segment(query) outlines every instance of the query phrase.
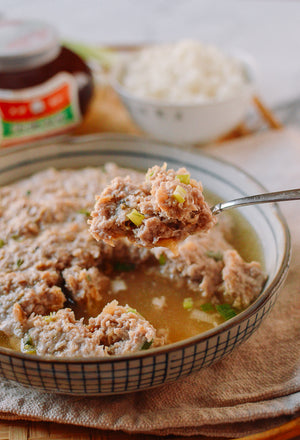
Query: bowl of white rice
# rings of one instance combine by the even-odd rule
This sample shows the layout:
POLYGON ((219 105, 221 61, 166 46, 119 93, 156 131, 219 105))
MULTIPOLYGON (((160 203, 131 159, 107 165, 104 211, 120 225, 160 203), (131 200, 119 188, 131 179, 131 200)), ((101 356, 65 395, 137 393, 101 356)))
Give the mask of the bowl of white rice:
POLYGON ((158 140, 180 143, 202 143, 211 141, 227 133, 238 125, 244 118, 248 110, 254 87, 254 72, 248 57, 244 55, 232 56, 227 54, 214 46, 191 40, 184 40, 176 43, 147 46, 131 53, 121 54, 112 72, 111 78, 113 86, 135 122, 142 130, 158 140))

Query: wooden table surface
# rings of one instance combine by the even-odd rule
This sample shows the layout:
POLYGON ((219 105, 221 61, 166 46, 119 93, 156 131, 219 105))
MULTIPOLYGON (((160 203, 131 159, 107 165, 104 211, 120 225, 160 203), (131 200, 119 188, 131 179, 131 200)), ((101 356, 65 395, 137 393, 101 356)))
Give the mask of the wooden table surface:
MULTIPOLYGON (((136 434, 132 435, 120 432, 104 431, 45 422, 10 421, 4 420, 0 422, 0 440, 45 440, 49 439, 56 440, 156 440, 163 439, 182 440, 182 437, 170 436, 166 437, 136 434)), ((96 91, 95 96, 89 111, 80 127, 75 131, 77 135, 101 132, 120 132, 134 134, 139 133, 138 129, 134 126, 127 113, 121 105, 116 95, 107 87, 99 87, 96 91)), ((239 440, 283 440, 296 439, 300 440, 300 417, 299 417, 277 428, 253 435, 240 438, 239 440)), ((245 126, 241 125, 236 130, 229 134, 228 138, 239 137, 250 133, 245 126)), ((272 115, 268 114, 264 115, 266 108, 258 109, 258 111, 262 111, 261 115, 268 122, 271 127, 276 128, 276 120, 274 125, 272 119, 272 115)), ((198 436, 186 437, 191 440, 220 440, 220 438, 198 436)))
MULTIPOLYGON (((12 422, 2 421, 0 424, 0 440, 91 440, 184 440, 184 437, 170 436, 164 437, 160 436, 144 435, 139 434, 135 435, 131 435, 121 432, 101 431, 93 429, 75 427, 67 425, 59 425, 54 423, 40 422, 12 422)), ((297 436, 300 435, 300 418, 299 418, 280 427, 261 433, 250 436, 243 437, 235 440, 284 440, 297 439, 297 436)), ((219 438, 213 437, 194 436, 185 438, 188 440, 222 440, 219 438)))

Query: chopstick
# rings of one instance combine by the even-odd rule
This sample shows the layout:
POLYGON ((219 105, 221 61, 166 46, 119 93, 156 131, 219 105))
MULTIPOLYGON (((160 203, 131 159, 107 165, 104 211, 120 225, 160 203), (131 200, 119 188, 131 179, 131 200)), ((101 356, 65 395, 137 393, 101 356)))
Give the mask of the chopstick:
POLYGON ((273 114, 262 102, 258 97, 259 96, 254 95, 253 98, 254 105, 255 105, 258 111, 262 117, 271 128, 276 129, 281 129, 283 128, 283 124, 279 121, 277 119, 273 114))

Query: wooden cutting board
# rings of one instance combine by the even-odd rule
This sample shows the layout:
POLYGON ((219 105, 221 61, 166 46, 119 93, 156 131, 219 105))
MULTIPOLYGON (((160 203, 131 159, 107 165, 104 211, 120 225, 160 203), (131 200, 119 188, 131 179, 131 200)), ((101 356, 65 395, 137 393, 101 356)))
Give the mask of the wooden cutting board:
MULTIPOLYGON (((45 440, 49 439, 56 440, 147 440, 169 439, 176 440, 182 440, 182 437, 161 437, 146 435, 131 435, 120 432, 101 431, 93 429, 83 428, 46 422, 35 422, 9 421, 0 421, 0 440, 45 440)), ((79 135, 103 132, 117 132, 133 134, 137 134, 141 133, 131 120, 127 112, 124 108, 111 88, 107 86, 96 87, 94 98, 90 106, 90 109, 80 127, 74 133, 79 135)), ((299 434, 300 437, 300 417, 278 428, 254 435, 241 438, 240 440, 281 440, 296 439, 299 434)), ((271 112, 262 105, 260 101, 256 98, 254 104, 261 117, 263 123, 271 128, 280 128, 280 125, 273 116, 271 112)), ((224 142, 226 140, 251 134, 251 132, 244 123, 219 141, 224 142)), ((199 436, 187 437, 191 440, 204 440, 206 437, 199 436)), ((220 438, 215 438, 209 437, 209 440, 220 440, 220 438)))

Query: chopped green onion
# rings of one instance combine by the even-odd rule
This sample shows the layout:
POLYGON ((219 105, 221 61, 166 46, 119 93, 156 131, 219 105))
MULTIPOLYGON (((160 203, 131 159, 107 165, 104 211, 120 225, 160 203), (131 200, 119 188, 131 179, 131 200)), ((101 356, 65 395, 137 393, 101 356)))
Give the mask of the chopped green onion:
POLYGON ((120 272, 129 272, 134 270, 135 268, 135 264, 131 263, 127 263, 125 262, 123 263, 119 262, 115 262, 114 265, 114 270, 120 272))
POLYGON ((165 255, 165 254, 162 253, 159 257, 159 261, 158 259, 160 265, 164 265, 166 263, 167 259, 165 255))
POLYGON ((190 313, 189 317, 198 321, 205 322, 211 324, 215 327, 218 323, 216 319, 216 318, 215 314, 210 314, 208 313, 195 308, 190 312, 190 313))
POLYGON ((18 259, 16 265, 17 263, 17 267, 20 267, 24 262, 24 260, 20 258, 18 259))
POLYGON ((0 248, 1 248, 5 245, 5 241, 2 239, 0 239, 0 248))
POLYGON ((154 173, 154 171, 150 171, 150 168, 146 174, 146 181, 149 181, 150 179, 150 177, 152 177, 154 173))
POLYGON ((146 340, 143 344, 141 348, 141 350, 146 350, 150 348, 153 342, 153 339, 149 342, 146 340))
POLYGON ((187 193, 185 189, 179 185, 178 184, 175 190, 172 195, 178 202, 179 203, 184 203, 186 194, 187 193))
POLYGON ((206 312, 210 312, 215 310, 214 305, 211 303, 203 303, 205 304, 201 304, 200 307, 202 310, 202 311, 206 312))
POLYGON ((188 297, 189 298, 184 298, 183 303, 183 308, 186 310, 191 310, 193 308, 194 302, 192 298, 188 297))
POLYGON ((18 241, 21 237, 17 234, 13 234, 11 237, 13 240, 18 241))
POLYGON ((86 274, 86 277, 87 281, 91 282, 92 280, 91 276, 89 275, 91 274, 86 274))
POLYGON ((87 211, 89 210, 82 208, 84 209, 80 209, 78 212, 78 213, 83 214, 87 217, 91 216, 90 215, 90 211, 87 211))
POLYGON ((43 316, 44 321, 47 323, 49 323, 55 320, 55 312, 50 312, 50 314, 45 316, 43 316))
POLYGON ((34 354, 36 353, 36 349, 33 343, 31 336, 30 336, 27 334, 26 334, 21 341, 21 351, 30 354, 34 354))
POLYGON ((222 261, 223 259, 223 254, 219 251, 215 251, 209 250, 205 252, 205 255, 210 258, 214 259, 216 261, 222 261))
POLYGON ((190 175, 188 174, 178 174, 180 175, 176 175, 176 178, 180 180, 180 182, 186 184, 190 184, 190 175))
POLYGON ((233 308, 228 304, 222 304, 220 305, 216 305, 216 309, 219 314, 226 320, 228 320, 232 318, 237 315, 237 314, 233 308))
POLYGON ((30 196, 31 194, 31 190, 27 190, 26 192, 26 196, 30 196))
POLYGON ((133 209, 130 213, 125 216, 133 223, 137 226, 140 226, 142 223, 145 217, 144 215, 139 212, 135 209, 133 209))
POLYGON ((127 312, 130 313, 138 314, 137 310, 133 308, 129 308, 128 307, 127 312))

